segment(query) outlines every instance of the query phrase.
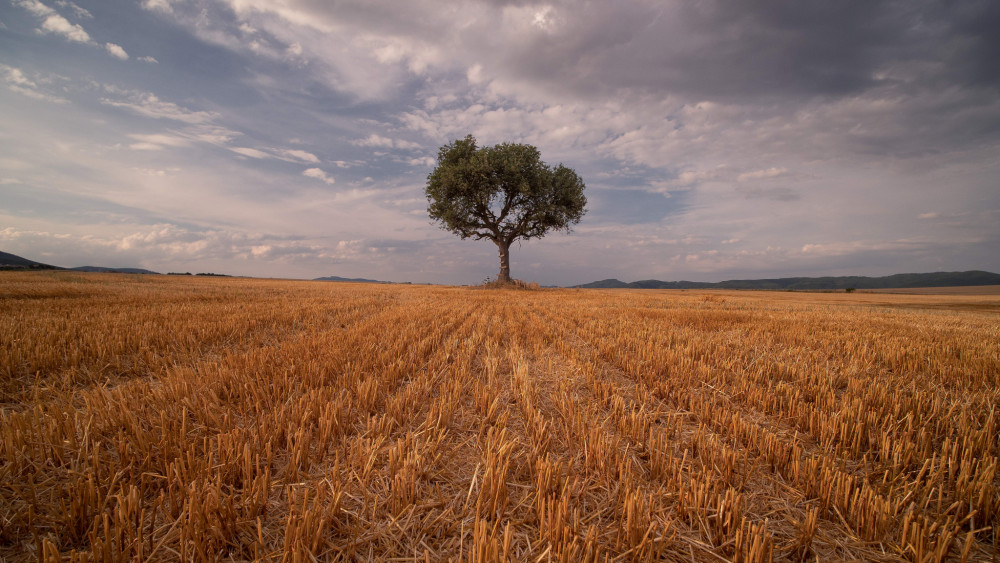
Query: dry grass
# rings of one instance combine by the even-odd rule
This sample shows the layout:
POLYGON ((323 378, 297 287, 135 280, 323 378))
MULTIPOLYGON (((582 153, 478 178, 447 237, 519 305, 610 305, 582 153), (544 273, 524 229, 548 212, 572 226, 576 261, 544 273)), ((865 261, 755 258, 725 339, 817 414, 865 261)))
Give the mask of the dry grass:
POLYGON ((472 289, 489 289, 494 290, 498 289, 507 290, 540 290, 541 288, 537 282, 527 282, 518 279, 514 279, 508 282, 498 281, 500 280, 487 281, 480 285, 476 286, 472 286, 472 289))
POLYGON ((863 290, 860 291, 875 293, 891 293, 908 294, 931 295, 961 295, 996 296, 1000 295, 1000 285, 987 285, 983 286, 936 287, 920 288, 881 289, 863 290))
POLYGON ((998 404, 1000 397, 1000 317, 993 312, 930 307, 970 296, 708 292, 521 291, 203 278, 12 272, 0 276, 0 559, 11 561, 333 560, 462 561, 806 561, 980 561, 996 558, 1000 527, 998 404))

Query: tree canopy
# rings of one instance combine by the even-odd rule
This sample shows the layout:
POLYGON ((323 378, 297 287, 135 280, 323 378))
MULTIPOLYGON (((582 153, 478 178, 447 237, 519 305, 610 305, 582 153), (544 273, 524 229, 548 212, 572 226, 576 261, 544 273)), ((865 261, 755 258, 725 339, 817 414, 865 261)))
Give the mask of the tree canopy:
POLYGON ((570 231, 581 219, 586 210, 585 185, 575 171, 560 164, 553 168, 542 161, 537 148, 527 144, 505 143, 478 148, 475 137, 468 135, 465 139, 452 142, 439 150, 437 167, 429 174, 426 190, 429 216, 445 229, 463 238, 487 239, 499 246, 501 265, 498 281, 510 282, 509 247, 514 240, 539 238, 551 231, 570 231))

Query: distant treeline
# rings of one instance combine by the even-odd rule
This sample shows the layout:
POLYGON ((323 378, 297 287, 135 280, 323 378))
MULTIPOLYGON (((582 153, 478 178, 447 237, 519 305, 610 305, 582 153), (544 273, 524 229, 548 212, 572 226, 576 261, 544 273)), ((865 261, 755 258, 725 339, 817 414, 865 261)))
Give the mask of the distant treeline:
POLYGON ((224 277, 233 277, 227 274, 207 273, 201 273, 193 274, 189 272, 182 272, 184 273, 176 272, 168 272, 167 276, 168 275, 180 275, 189 276, 193 275, 198 276, 224 277))

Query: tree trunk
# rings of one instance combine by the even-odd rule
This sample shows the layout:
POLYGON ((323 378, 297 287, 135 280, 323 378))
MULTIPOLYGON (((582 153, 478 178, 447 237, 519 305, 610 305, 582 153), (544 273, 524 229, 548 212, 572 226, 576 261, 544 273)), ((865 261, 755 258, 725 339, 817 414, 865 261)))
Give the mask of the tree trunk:
POLYGON ((497 244, 499 248, 500 262, 500 270, 498 276, 497 281, 501 283, 507 283, 511 282, 509 260, 509 252, 510 242, 498 241, 497 244))

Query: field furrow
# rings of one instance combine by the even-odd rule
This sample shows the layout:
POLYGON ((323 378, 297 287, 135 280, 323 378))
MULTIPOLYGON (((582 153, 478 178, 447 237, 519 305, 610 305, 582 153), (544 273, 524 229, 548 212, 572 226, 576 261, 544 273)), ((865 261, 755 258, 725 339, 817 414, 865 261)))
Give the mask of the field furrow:
POLYGON ((1000 535, 1000 320, 990 307, 978 310, 941 296, 796 294, 758 292, 513 290, 61 273, 5 273, 0 282, 0 557, 12 561, 334 560, 347 561, 806 561, 973 561, 997 558, 1000 535))

